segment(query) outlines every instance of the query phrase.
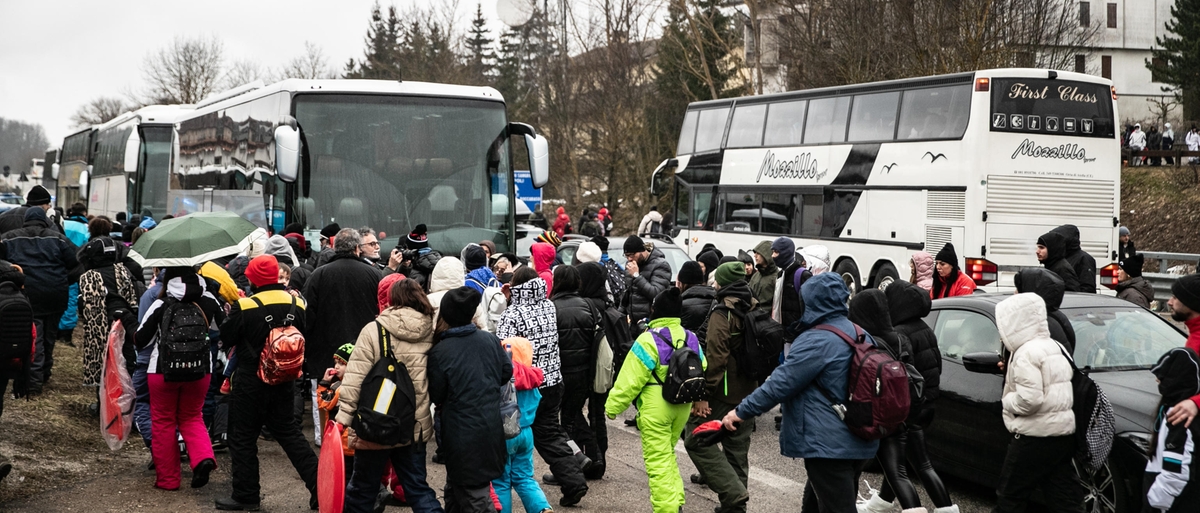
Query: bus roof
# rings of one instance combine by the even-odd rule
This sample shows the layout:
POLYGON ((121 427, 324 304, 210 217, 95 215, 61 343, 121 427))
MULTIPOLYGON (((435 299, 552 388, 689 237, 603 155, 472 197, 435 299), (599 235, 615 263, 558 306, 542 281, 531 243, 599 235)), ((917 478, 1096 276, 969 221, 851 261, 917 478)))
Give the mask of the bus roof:
POLYGON ((814 98, 860 93, 972 83, 975 77, 1036 77, 1053 73, 1059 79, 1098 83, 1111 86, 1112 81, 1097 76, 1071 72, 1031 68, 998 68, 970 72, 911 78, 792 91, 771 94, 747 96, 695 102, 689 104, 687 109, 692 110, 726 106, 736 102, 743 104, 774 102, 784 100, 814 98))
POLYGON ((127 112, 103 124, 94 126, 95 129, 102 131, 125 123, 132 119, 140 118, 140 124, 174 124, 176 120, 184 116, 195 108, 191 105, 149 105, 136 110, 127 112))
POLYGON ((503 102, 502 95, 493 87, 486 87, 407 81, 352 79, 288 79, 261 87, 252 87, 244 92, 199 108, 195 112, 199 114, 226 108, 281 91, 286 91, 296 94, 344 94, 397 95, 475 99, 503 102))

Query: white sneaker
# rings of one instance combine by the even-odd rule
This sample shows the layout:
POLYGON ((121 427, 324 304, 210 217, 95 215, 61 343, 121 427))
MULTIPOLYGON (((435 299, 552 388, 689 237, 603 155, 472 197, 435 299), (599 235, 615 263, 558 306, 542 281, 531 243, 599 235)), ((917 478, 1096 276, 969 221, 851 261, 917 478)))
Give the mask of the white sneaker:
POLYGON ((936 508, 933 513, 961 513, 957 504, 945 507, 936 508))
MULTIPOLYGON (((871 489, 871 497, 865 501, 860 500, 856 506, 858 513, 890 513, 895 511, 893 503, 885 501, 879 497, 878 493, 871 489)), ((904 513, 909 513, 907 509, 904 513)), ((922 509, 921 513, 925 513, 922 509)))

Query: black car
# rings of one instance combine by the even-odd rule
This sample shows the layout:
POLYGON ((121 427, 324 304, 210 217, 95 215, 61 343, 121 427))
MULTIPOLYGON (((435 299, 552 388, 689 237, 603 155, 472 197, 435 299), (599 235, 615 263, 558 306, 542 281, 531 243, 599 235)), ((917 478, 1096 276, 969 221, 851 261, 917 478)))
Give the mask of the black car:
MULTIPOLYGON (((1171 323, 1156 314, 1125 301, 1103 295, 1067 293, 1060 308, 1070 320, 1077 338, 1074 360, 1100 386, 1112 404, 1116 417, 1116 437, 1108 464, 1093 476, 1082 479, 1088 489, 1087 510, 1119 513, 1139 511, 1143 475, 1159 396, 1155 379, 1149 370, 1167 350, 1185 345, 1186 335, 1171 323)), ((1003 377, 996 365, 1004 351, 995 322, 995 306, 1011 294, 977 294, 933 301, 933 310, 924 321, 934 329, 943 358, 941 395, 936 404, 936 418, 926 433, 930 458, 939 471, 993 488, 997 486, 1009 439, 1001 414, 1003 377)))

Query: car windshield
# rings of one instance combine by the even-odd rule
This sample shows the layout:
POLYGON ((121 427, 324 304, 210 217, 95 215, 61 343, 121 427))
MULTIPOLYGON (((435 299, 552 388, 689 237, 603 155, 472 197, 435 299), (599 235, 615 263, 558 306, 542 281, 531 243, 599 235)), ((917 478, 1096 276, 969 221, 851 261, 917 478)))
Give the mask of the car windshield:
POLYGON ((1087 366, 1094 370, 1148 369, 1155 364, 1161 355, 1171 349, 1185 345, 1186 337, 1158 315, 1143 309, 1111 307, 1107 308, 1079 308, 1062 310, 1070 320, 1076 335, 1075 361, 1081 367, 1087 366))
POLYGON ((19 196, 13 195, 9 195, 0 197, 0 201, 7 204, 16 205, 20 206, 23 202, 23 198, 19 196))

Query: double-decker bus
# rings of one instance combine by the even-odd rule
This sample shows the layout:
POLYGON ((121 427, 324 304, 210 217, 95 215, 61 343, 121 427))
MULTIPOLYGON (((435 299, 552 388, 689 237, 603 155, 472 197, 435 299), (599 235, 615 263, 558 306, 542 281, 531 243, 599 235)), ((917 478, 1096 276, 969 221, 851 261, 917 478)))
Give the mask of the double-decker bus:
POLYGON ((492 239, 500 251, 512 251, 515 195, 510 137, 524 137, 534 186, 541 187, 548 179, 548 143, 529 125, 508 122, 503 97, 493 88, 381 80, 287 80, 268 86, 252 85, 199 105, 176 122, 176 157, 165 194, 166 212, 177 216, 203 211, 233 211, 276 233, 292 222, 301 223, 312 241, 323 226, 334 222, 345 228, 371 227, 379 232, 384 255, 417 225, 426 224, 431 247, 455 254, 468 243, 492 239))
POLYGON ((693 256, 708 242, 727 252, 750 248, 763 239, 791 236, 799 247, 818 243, 829 247, 832 269, 842 275, 852 291, 910 277, 910 254, 921 249, 934 255, 948 242, 969 262, 962 269, 988 289, 1011 288, 1014 271, 1039 264, 1034 253, 1038 236, 1062 224, 1075 224, 1081 232, 1081 247, 1102 263, 1115 258, 1119 222, 1120 160, 1115 90, 1109 80, 1077 73, 1037 69, 996 69, 965 73, 699 102, 688 105, 675 158, 664 161, 654 172, 651 189, 656 195, 668 188, 666 171, 674 167, 674 239, 693 256))
MULTIPOLYGON (((187 105, 152 105, 124 114, 92 129, 89 165, 75 180, 79 185, 80 197, 86 197, 90 214, 113 217, 119 212, 133 214, 148 211, 159 221, 166 212, 166 196, 167 182, 172 163, 172 145, 175 121, 193 108, 187 105)), ((59 204, 68 208, 73 202, 65 199, 59 204)), ((69 136, 64 143, 64 156, 71 140, 69 136)), ((63 183, 63 168, 59 167, 60 187, 63 183)))

